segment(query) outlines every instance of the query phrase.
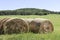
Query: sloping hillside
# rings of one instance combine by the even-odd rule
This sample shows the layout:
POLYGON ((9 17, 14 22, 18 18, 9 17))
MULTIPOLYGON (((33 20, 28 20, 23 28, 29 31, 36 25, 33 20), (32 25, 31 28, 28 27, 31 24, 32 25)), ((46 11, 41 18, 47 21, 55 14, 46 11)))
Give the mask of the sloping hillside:
POLYGON ((56 12, 43 9, 31 8, 20 8, 22 9, 10 10, 6 10, 0 11, 0 15, 41 15, 54 14, 60 14, 60 12, 56 12))

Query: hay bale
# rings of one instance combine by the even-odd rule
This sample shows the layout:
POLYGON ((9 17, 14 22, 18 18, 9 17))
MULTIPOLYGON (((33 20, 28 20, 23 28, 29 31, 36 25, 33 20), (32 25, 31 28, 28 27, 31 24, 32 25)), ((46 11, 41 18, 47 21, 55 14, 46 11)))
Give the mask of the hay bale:
POLYGON ((26 23, 23 19, 13 18, 15 19, 10 19, 5 22, 3 26, 4 26, 4 33, 12 34, 13 33, 18 33, 27 32, 28 28, 27 24, 26 23))
POLYGON ((30 22, 34 19, 29 18, 27 19, 22 19, 27 23, 28 23, 29 26, 30 22))
POLYGON ((30 24, 30 30, 35 33, 46 33, 54 31, 53 30, 53 26, 51 22, 52 21, 50 21, 47 19, 37 18, 33 20, 32 20, 30 24))
POLYGON ((26 23, 28 26, 28 32, 30 32, 30 24, 33 19, 29 18, 27 19, 23 19, 26 23))
POLYGON ((11 18, 4 18, 0 20, 0 34, 3 34, 4 33, 3 26, 4 22, 8 20, 9 19, 11 18))

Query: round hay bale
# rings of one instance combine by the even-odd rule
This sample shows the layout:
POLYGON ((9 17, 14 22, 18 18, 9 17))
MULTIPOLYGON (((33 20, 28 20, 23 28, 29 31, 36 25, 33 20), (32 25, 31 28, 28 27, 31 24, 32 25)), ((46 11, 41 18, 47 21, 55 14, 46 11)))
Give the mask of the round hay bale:
POLYGON ((3 26, 4 22, 8 20, 9 19, 11 18, 4 18, 0 20, 0 34, 3 34, 4 33, 3 26))
POLYGON ((28 32, 30 32, 30 24, 33 19, 29 18, 30 19, 22 19, 27 23, 28 27, 28 32))
POLYGON ((30 30, 35 33, 46 33, 54 31, 53 30, 53 24, 51 23, 52 22, 47 19, 37 18, 33 20, 32 20, 30 24, 30 30))
POLYGON ((13 33, 18 33, 27 32, 28 28, 27 24, 26 23, 23 19, 13 18, 15 19, 10 19, 5 22, 3 26, 4 26, 4 33, 12 34, 13 33))

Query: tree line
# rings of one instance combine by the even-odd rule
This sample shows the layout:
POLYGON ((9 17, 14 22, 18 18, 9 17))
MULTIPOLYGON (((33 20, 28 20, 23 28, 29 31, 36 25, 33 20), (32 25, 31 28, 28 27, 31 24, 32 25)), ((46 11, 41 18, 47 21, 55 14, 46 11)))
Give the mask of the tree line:
POLYGON ((60 14, 60 12, 56 12, 43 9, 30 8, 22 8, 22 9, 10 10, 6 10, 0 11, 0 15, 42 15, 55 14, 60 14))

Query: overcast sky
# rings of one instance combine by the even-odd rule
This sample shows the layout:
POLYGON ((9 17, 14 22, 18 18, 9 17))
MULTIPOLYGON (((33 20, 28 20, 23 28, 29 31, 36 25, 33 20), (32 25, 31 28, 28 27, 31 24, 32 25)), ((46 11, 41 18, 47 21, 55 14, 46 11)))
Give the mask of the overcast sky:
POLYGON ((34 8, 45 9, 55 11, 60 11, 60 0, 0 0, 0 10, 12 10, 22 8, 34 8))

